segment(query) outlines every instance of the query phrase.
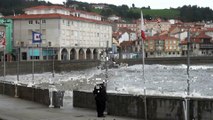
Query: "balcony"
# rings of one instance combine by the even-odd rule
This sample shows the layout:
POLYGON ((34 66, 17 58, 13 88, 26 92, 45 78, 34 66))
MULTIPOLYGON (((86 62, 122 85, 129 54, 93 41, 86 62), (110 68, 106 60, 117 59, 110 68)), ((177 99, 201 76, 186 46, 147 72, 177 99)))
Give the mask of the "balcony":
POLYGON ((200 44, 200 49, 213 49, 213 44, 211 43, 207 44, 200 44))

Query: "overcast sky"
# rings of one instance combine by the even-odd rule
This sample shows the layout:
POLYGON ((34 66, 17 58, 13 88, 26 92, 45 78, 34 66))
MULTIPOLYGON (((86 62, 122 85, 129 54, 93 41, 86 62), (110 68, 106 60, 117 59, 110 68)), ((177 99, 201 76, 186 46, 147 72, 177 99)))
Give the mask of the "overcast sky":
MULTIPOLYGON (((209 8, 213 9, 213 0, 77 0, 75 1, 79 1, 91 3, 106 3, 110 4, 119 5, 125 4, 131 7, 133 3, 134 3, 136 7, 145 7, 150 6, 152 10, 153 9, 160 9, 169 8, 171 7, 176 8, 180 6, 181 8, 184 5, 196 5, 202 7, 211 7, 209 8)), ((45 1, 50 1, 52 3, 57 3, 61 4, 67 0, 47 0, 45 1)))

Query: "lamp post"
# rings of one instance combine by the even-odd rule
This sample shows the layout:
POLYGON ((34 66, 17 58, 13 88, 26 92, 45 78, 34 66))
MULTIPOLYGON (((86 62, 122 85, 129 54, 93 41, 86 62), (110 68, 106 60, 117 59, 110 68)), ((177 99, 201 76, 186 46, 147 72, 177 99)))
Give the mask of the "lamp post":
POLYGON ((18 97, 17 88, 18 83, 19 85, 19 79, 20 65, 20 47, 17 47, 17 81, 15 85, 15 97, 18 97))
POLYGON ((52 62, 52 77, 56 76, 54 75, 55 73, 55 68, 54 70, 55 65, 54 60, 55 62, 54 58, 55 60, 55 54, 53 46, 52 49, 52 57, 53 55, 52 62))
POLYGON ((189 120, 190 118, 190 114, 189 109, 190 105, 190 101, 189 97, 190 93, 190 78, 189 73, 190 59, 190 32, 188 29, 188 33, 187 48, 187 97, 185 98, 183 104, 184 102, 186 103, 182 105, 184 106, 185 120, 189 120))

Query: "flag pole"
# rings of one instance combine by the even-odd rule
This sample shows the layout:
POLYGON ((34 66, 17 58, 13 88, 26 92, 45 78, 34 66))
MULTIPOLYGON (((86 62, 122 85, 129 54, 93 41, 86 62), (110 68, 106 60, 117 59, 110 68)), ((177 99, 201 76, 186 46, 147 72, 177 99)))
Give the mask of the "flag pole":
POLYGON ((143 14, 141 10, 141 33, 142 47, 142 66, 143 72, 142 76, 143 74, 144 88, 144 108, 145 116, 145 120, 147 120, 147 110, 146 95, 146 88, 145 83, 146 85, 145 74, 144 66, 145 62, 145 57, 144 53, 145 55, 144 48, 144 30, 143 32, 144 28, 144 25, 143 14))
POLYGON ((34 48, 32 43, 32 86, 34 83, 34 48))
POLYGON ((190 99, 189 100, 190 90, 190 77, 189 73, 190 61, 190 49, 189 51, 190 47, 190 32, 188 29, 188 33, 187 48, 187 97, 185 99, 185 108, 184 106, 185 110, 184 113, 185 111, 185 120, 189 120, 190 118, 189 119, 190 114, 189 111, 190 103, 189 105, 190 99))

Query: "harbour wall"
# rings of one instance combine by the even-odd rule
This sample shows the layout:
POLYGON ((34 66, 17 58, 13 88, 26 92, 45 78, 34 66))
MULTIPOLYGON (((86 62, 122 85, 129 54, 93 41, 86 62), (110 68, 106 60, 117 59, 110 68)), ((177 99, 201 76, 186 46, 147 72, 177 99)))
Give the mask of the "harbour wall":
MULTIPOLYGON (((148 120, 184 120, 184 108, 183 106, 185 99, 181 97, 163 96, 152 96, 148 95, 147 97, 146 95, 147 116, 148 120)), ((144 100, 145 100, 143 95, 136 96, 128 94, 118 94, 108 93, 107 98, 107 114, 117 116, 123 116, 133 118, 144 119, 145 117, 144 100)), ((187 98, 190 100, 189 109, 189 120, 212 120, 213 118, 213 99, 203 98, 187 98)), ((94 95, 90 92, 77 91, 73 91, 73 106, 76 107, 82 108, 95 109, 95 104, 94 95)))
MULTIPOLYGON (((145 64, 163 64, 168 65, 166 64, 172 65, 183 64, 187 64, 187 57, 166 57, 160 58, 161 57, 157 58, 145 58, 145 64)), ((190 64, 194 64, 192 65, 199 64, 213 64, 213 56, 205 56, 201 57, 190 57, 190 64)), ((120 59, 118 62, 128 63, 128 65, 141 64, 142 64, 142 59, 120 59)))
MULTIPOLYGON (((54 64, 53 61, 34 61, 34 63, 31 61, 23 61, 19 62, 19 63, 15 61, 13 62, 6 62, 5 67, 6 75, 10 75, 25 74, 32 74, 33 69, 32 69, 34 66, 34 73, 40 73, 49 72, 53 72, 53 70, 58 73, 64 71, 66 71, 81 70, 98 66, 100 62, 99 61, 89 60, 82 60, 84 61, 78 60, 80 61, 54 61, 54 64)), ((3 76, 4 72, 4 66, 3 62, 0 62, 0 76, 3 76)))
POLYGON ((10 83, 4 82, 0 82, 0 94, 5 95, 12 97, 15 97, 26 100, 31 101, 42 104, 48 106, 50 105, 49 91, 48 89, 44 89, 33 87, 27 87, 27 85, 15 85, 10 83))
MULTIPOLYGON (((94 60, 76 60, 72 61, 54 61, 54 64, 53 61, 34 61, 34 63, 33 63, 32 61, 23 61, 19 62, 19 64, 16 61, 12 62, 6 62, 5 66, 6 66, 5 72, 6 70, 6 75, 27 74, 31 74, 33 69, 32 70, 33 64, 34 64, 34 73, 52 72, 54 70, 55 72, 70 71, 77 70, 81 70, 98 66, 100 63, 100 61, 94 60)), ((179 64, 187 64, 187 58, 185 57, 172 57, 170 58, 145 58, 145 64, 168 64, 172 65, 179 64)), ((191 57, 190 60, 190 64, 213 64, 213 57, 191 57)), ((115 61, 118 63, 126 63, 129 65, 142 64, 142 60, 140 59, 119 59, 115 61)), ((0 76, 3 76, 4 72, 4 66, 3 62, 0 62, 0 76)))

